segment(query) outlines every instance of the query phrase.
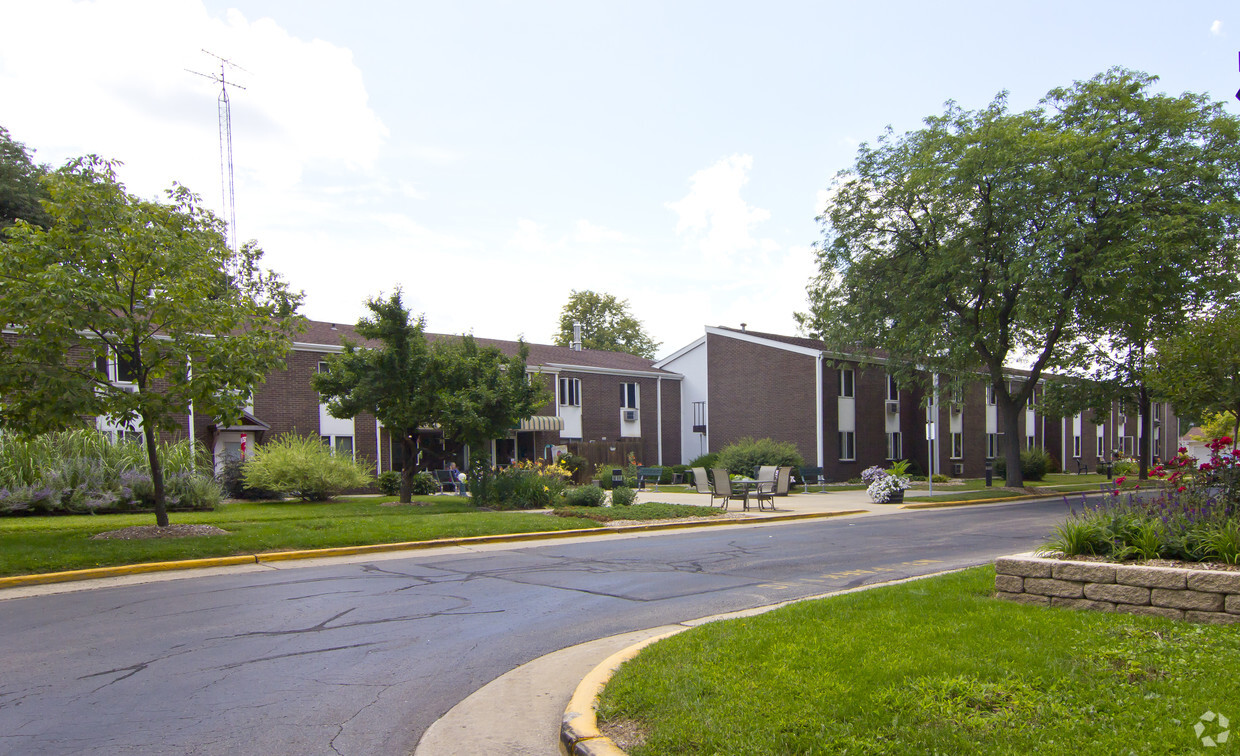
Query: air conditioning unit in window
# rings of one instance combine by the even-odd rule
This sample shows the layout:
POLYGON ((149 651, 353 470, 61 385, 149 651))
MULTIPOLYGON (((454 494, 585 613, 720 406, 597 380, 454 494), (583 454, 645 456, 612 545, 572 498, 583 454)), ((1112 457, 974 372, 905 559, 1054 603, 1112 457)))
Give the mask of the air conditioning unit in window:
POLYGON ((898 414, 900 407, 899 402, 894 400, 887 400, 886 403, 886 412, 889 414, 898 414))
POLYGON ((952 463, 952 476, 963 476, 964 471, 963 468, 963 463, 952 463))
POLYGON ((624 409, 623 414, 624 420, 628 422, 633 422, 638 419, 637 410, 635 409, 624 409))
POLYGON ((959 416, 962 412, 962 407, 960 404, 952 403, 950 409, 952 416, 959 416))

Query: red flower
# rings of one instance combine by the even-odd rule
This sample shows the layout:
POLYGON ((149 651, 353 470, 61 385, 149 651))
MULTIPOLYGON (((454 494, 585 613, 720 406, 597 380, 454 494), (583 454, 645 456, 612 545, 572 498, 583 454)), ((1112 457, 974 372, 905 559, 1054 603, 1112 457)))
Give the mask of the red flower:
POLYGON ((1178 449, 1178 453, 1181 454, 1187 454, 1188 450, 1187 447, 1179 447, 1178 449))
POLYGON ((1123 484, 1126 479, 1126 476, 1121 476, 1117 478, 1116 478, 1114 482, 1116 486, 1119 486, 1123 484))
POLYGON ((1177 491, 1178 492, 1183 492, 1187 489, 1186 488, 1185 486, 1180 486, 1176 489, 1177 491))

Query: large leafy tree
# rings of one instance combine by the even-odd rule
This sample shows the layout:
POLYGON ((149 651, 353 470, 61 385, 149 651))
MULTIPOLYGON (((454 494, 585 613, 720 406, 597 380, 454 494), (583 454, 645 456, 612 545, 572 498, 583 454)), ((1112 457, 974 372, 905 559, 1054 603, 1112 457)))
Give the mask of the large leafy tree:
POLYGON ((582 328, 582 344, 584 348, 629 353, 649 359, 653 359, 660 345, 646 333, 641 322, 630 313, 628 300, 617 299, 614 295, 586 290, 581 291, 573 290, 561 313, 555 344, 566 347, 572 343, 575 323, 580 323, 582 328))
POLYGON ((6 128, 0 126, 0 232, 22 219, 36 225, 46 226, 50 219, 40 202, 48 197, 40 179, 46 172, 44 168, 35 164, 30 154, 22 143, 14 141, 6 128))
POLYGON ((411 501, 411 485, 416 463, 418 428, 438 425, 447 436, 480 447, 488 440, 501 436, 547 401, 544 389, 526 377, 527 348, 522 344, 518 355, 509 357, 492 347, 482 347, 470 336, 426 342, 423 319, 413 317, 404 305, 399 289, 390 298, 373 298, 366 303, 371 315, 357 322, 356 334, 381 345, 371 348, 345 340, 343 353, 327 357, 327 370, 314 376, 313 385, 327 403, 329 412, 336 417, 353 417, 362 412, 372 413, 401 442, 403 463, 400 501, 411 501))
POLYGON ((1204 415, 1208 413, 1229 414, 1234 424, 1231 435, 1234 443, 1240 443, 1240 399, 1240 310, 1233 306, 1218 309, 1206 317, 1185 322, 1177 333, 1158 342, 1155 360, 1154 384, 1175 403, 1178 410, 1204 415))
POLYGON ((1191 315, 1226 299, 1236 291, 1240 268, 1236 247, 1240 153, 1236 119, 1202 96, 1185 94, 1175 97, 1149 94, 1156 78, 1132 72, 1116 72, 1049 93, 1048 103, 1060 111, 1059 125, 1078 136, 1079 159, 1062 163, 1076 172, 1072 183, 1083 187, 1072 206, 1077 224, 1093 226, 1107 247, 1109 266, 1101 295, 1081 299, 1079 309, 1084 325, 1085 362, 1063 368, 1086 381, 1071 383, 1056 404, 1068 412, 1089 408, 1104 412, 1116 400, 1135 410, 1141 417, 1138 451, 1140 477, 1147 477, 1153 431, 1152 400, 1161 399, 1152 382, 1156 340, 1178 333, 1191 315))
POLYGON ((254 386, 282 362, 301 319, 295 314, 302 295, 291 293, 279 277, 259 267, 261 252, 250 244, 235 254, 226 243, 223 225, 185 187, 175 186, 162 203, 131 196, 117 179, 113 164, 90 156, 73 162, 43 178, 49 224, 45 229, 20 219, 8 232, 0 262, 0 323, 16 332, 0 352, 0 422, 8 429, 32 433, 84 423, 97 415, 142 427, 153 479, 157 524, 167 526, 162 469, 155 434, 160 429, 176 431, 189 408, 227 421, 238 416, 254 386))
MULTIPOLYGON (((875 347, 886 351, 894 371, 907 381, 938 371, 959 379, 982 372, 993 389, 1003 430, 1012 438, 1021 409, 1044 373, 1053 368, 1082 368, 1097 356, 1095 344, 1101 334, 1126 347, 1120 283, 1134 296, 1163 297, 1163 306, 1178 307, 1186 292, 1178 286, 1195 270, 1188 253, 1227 248, 1234 236, 1236 120, 1197 96, 1170 97, 1149 94, 1152 77, 1116 69, 1070 88, 1051 92, 1041 108, 1011 114, 1002 95, 983 111, 969 112, 950 104, 942 116, 928 118, 923 129, 897 137, 888 131, 875 146, 863 145, 854 166, 839 175, 823 223, 826 237, 818 249, 821 273, 810 286, 811 311, 798 316, 803 327, 842 348, 875 347), (1014 384, 1008 381, 1009 364, 1024 362, 1029 376, 1014 384)), ((1007 443, 1007 486, 1020 486, 1019 444, 1007 443)))

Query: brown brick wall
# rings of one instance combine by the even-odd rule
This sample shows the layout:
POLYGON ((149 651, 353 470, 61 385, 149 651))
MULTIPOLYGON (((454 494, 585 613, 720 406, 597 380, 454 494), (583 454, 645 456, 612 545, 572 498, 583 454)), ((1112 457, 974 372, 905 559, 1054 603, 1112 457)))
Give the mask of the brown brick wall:
POLYGON ((662 442, 663 456, 661 462, 665 465, 679 464, 681 448, 681 381, 665 379, 662 383, 662 413, 663 417, 662 430, 662 442))
POLYGON ((710 451, 715 452, 744 436, 765 437, 794 443, 803 457, 811 462, 817 459, 816 440, 816 358, 708 333, 707 340, 710 451))

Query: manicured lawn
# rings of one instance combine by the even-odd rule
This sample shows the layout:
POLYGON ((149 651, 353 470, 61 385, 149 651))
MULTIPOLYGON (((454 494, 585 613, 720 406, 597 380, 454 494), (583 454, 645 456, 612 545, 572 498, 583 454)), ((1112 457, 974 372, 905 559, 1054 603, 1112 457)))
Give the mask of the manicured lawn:
MULTIPOLYGON (((1206 711, 1240 716, 1240 627, 1185 624, 1159 618, 1033 607, 992 599, 994 571, 986 568, 790 606, 757 617, 707 624, 655 644, 621 669, 602 696, 601 721, 629 720, 643 728, 647 738, 631 754, 1028 754, 1032 753, 1171 754, 1199 752, 1193 726, 1206 711)), ((1217 721, 1205 734, 1218 733, 1217 721)))
POLYGON ((12 517, 0 519, 0 575, 26 574, 153 561, 187 559, 273 551, 427 540, 445 538, 597 527, 597 523, 586 519, 553 517, 534 513, 477 511, 465 497, 415 497, 423 506, 381 506, 392 499, 360 498, 321 503, 225 503, 213 512, 171 513, 171 523, 210 524, 229 531, 229 535, 139 540, 91 540, 90 535, 135 525, 154 525, 153 514, 45 517, 12 517))

